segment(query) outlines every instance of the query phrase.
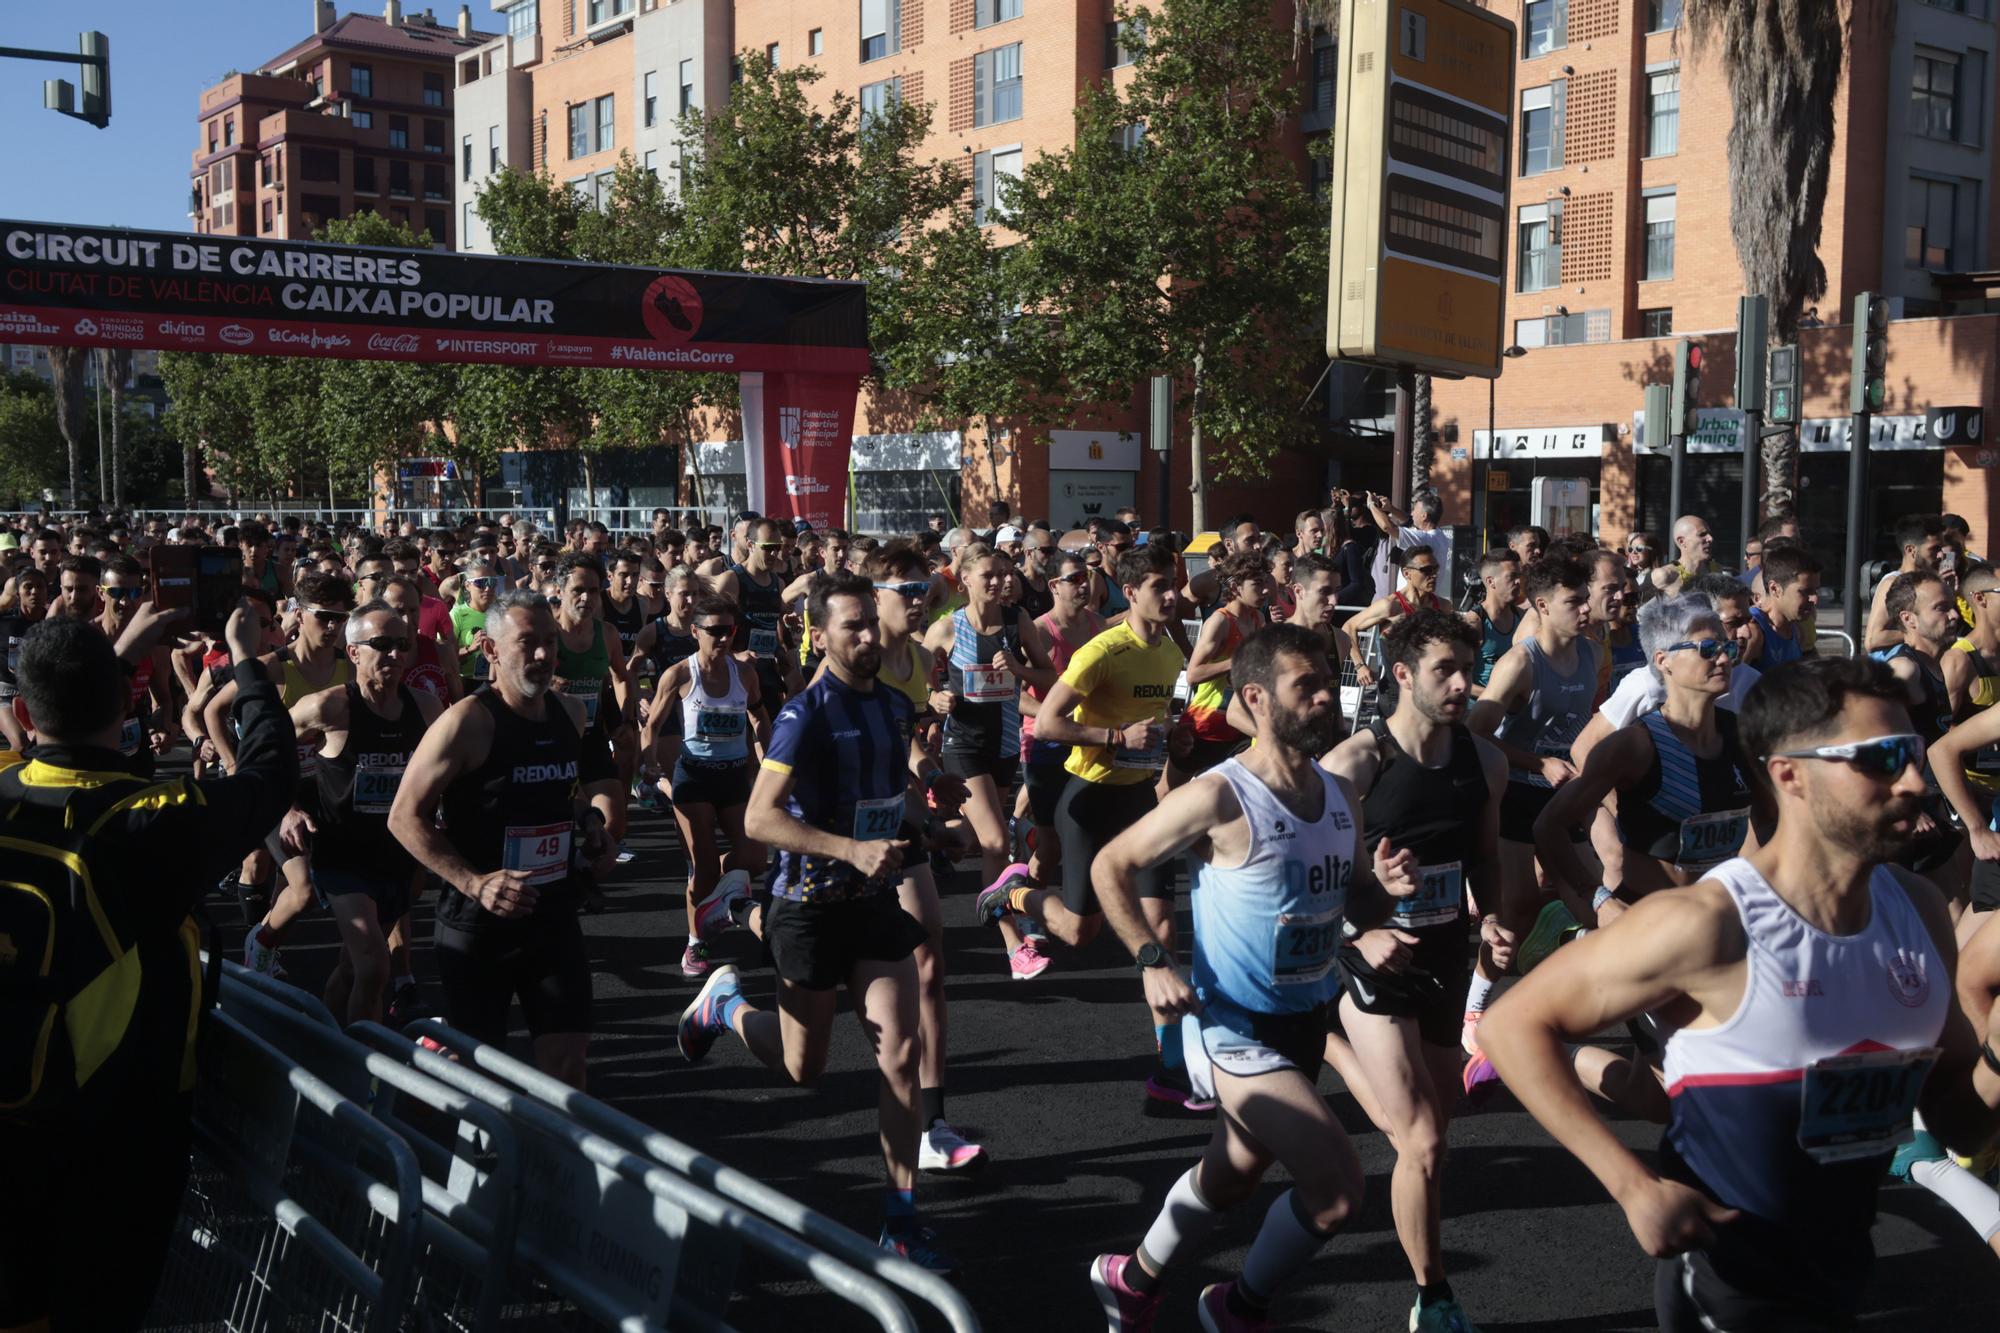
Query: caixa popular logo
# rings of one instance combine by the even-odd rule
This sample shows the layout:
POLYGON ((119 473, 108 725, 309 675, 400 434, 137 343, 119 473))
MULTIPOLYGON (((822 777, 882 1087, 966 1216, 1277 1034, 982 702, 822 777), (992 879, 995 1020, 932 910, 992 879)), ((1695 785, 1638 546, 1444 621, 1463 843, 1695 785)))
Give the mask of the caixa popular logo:
POLYGON ((792 497, 825 494, 831 488, 823 481, 810 475, 791 474, 786 476, 785 481, 786 494, 792 497))
POLYGON ((218 335, 221 340, 234 346, 245 346, 255 341, 255 335, 253 331, 239 324, 231 323, 222 327, 218 335))
POLYGON ((387 353, 414 354, 420 350, 420 341, 418 335, 411 333, 399 335, 389 335, 378 333, 370 335, 367 341, 367 350, 387 353))
POLYGON ((646 289, 642 298, 642 318, 649 333, 657 341, 676 344, 688 342, 700 328, 703 312, 702 299, 693 284, 679 276, 668 274, 656 278, 646 289))

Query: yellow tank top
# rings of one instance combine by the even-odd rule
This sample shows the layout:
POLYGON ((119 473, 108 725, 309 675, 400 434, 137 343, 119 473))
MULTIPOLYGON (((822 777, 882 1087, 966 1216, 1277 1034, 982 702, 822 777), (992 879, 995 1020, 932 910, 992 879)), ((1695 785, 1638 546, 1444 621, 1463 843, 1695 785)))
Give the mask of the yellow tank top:
POLYGON ((282 661, 281 699, 288 710, 305 697, 321 690, 348 683, 352 676, 352 664, 343 654, 336 658, 333 674, 324 685, 315 685, 305 677, 294 657, 287 652, 282 661))
POLYGON ((918 715, 927 711, 930 688, 930 680, 927 668, 928 657, 921 643, 912 639, 905 642, 908 652, 903 665, 907 675, 900 679, 892 672, 886 659, 877 677, 905 694, 912 702, 918 715))

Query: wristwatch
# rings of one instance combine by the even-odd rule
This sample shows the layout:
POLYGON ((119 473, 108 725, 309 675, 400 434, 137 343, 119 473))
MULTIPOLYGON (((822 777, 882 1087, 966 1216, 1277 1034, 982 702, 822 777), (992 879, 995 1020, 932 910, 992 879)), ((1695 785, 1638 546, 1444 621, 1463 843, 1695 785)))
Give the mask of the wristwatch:
POLYGON ((1137 968, 1142 971, 1169 965, 1170 959, 1165 949, 1157 941, 1149 941, 1136 952, 1135 961, 1137 968))

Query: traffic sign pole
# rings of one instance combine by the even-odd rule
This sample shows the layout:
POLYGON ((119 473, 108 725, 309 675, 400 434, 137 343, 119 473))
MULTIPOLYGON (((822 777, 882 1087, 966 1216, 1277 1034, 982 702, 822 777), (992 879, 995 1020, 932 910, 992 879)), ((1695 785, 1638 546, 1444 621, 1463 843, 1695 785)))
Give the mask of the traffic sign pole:
POLYGON ((1407 515, 1411 501, 1411 465, 1414 441, 1414 373, 1408 370, 1395 371, 1391 500, 1393 508, 1407 515))
POLYGON ((1870 292, 1858 293, 1853 309, 1854 326, 1847 508, 1843 589, 1845 626, 1860 651, 1866 651, 1861 564, 1865 553, 1864 535, 1872 412, 1886 402, 1886 343, 1888 320, 1887 301, 1870 292))
POLYGON ((1758 523, 1758 482, 1764 410, 1768 300, 1764 295, 1744 296, 1739 301, 1736 359, 1737 364, 1736 401, 1743 414, 1742 440, 1743 454, 1742 490, 1739 513, 1739 559, 1743 558, 1758 523))

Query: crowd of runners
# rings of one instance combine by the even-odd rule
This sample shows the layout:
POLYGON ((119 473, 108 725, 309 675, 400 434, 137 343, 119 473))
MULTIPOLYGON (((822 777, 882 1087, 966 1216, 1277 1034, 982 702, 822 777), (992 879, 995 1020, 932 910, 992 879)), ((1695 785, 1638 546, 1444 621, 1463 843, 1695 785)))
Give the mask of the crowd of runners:
POLYGON ((323 996, 337 1017, 400 1023, 435 1012, 472 1037, 504 1045, 519 1019, 544 1070, 586 1085, 594 966, 580 920, 627 849, 632 808, 670 813, 687 863, 679 1052, 689 1062, 749 1057, 799 1085, 823 1073, 843 989, 879 1065, 884 1247, 945 1272, 954 1247, 919 1218, 919 1174, 977 1171, 990 1156, 951 1120, 943 921, 996 930, 1010 977, 1031 985, 1108 931, 1133 956, 1132 1043, 1156 1054, 1134 1113, 1213 1120, 1210 1142, 1123 1251, 1079 1258, 1110 1329, 1148 1330, 1162 1302, 1192 1299, 1208 1331, 1262 1329, 1271 1301, 1356 1211, 1363 1171, 1318 1081, 1323 1063, 1395 1149, 1391 1211, 1412 1279, 1411 1330, 1472 1330, 1445 1270, 1443 1180, 1454 1108, 1500 1084, 1601 1181, 1658 1267, 1654 1304, 1666 1330, 1845 1328, 1863 1307, 1877 1189, 1892 1173, 1934 1192, 2000 1252, 1991 1140, 2000 1124, 2000 929, 1983 929, 2000 897, 2000 579, 1953 516, 1909 516, 1895 526, 1901 562, 1874 587, 1857 654, 1819 652, 1820 560, 1779 517, 1727 561, 1698 515, 1612 545, 1524 526, 1455 572, 1436 504, 1337 491, 1275 535, 1247 515, 1226 525, 1191 570, 1186 538, 1121 516, 1065 533, 1011 517, 882 539, 745 513, 728 527, 676 528, 663 510, 644 533, 471 518, 436 529, 109 515, 0 529, 1 773, 38 755, 32 691, 16 679, 46 620, 93 622, 120 650, 129 689, 107 770, 235 769, 240 656, 254 641, 295 733, 299 779, 287 812, 217 890, 245 908, 244 966, 282 977, 288 936, 308 914, 330 915, 342 944, 323 996), (241 550, 241 634, 204 639, 152 600, 154 552, 183 544, 241 550), (1277 1163, 1288 1176, 1234 1280, 1183 1294, 1173 1271, 1277 1163), (714 949, 725 932, 750 931, 777 983, 766 1009, 714 949), (1600 1105, 1665 1126, 1656 1160, 1641 1159, 1605 1125, 1600 1105), (410 914, 428 896, 436 926, 420 938, 410 914))

